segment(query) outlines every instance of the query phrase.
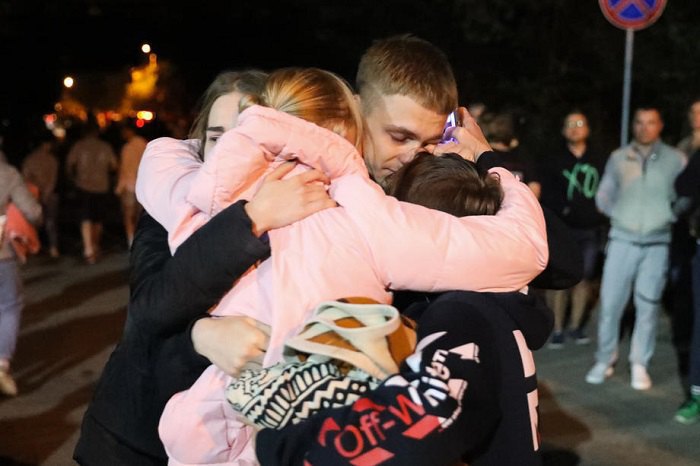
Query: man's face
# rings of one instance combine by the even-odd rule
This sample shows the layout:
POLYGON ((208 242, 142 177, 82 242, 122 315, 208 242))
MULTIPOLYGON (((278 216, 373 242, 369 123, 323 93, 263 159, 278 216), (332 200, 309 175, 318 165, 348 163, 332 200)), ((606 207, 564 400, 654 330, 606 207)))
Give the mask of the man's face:
POLYGON ((399 95, 378 95, 369 110, 363 107, 363 112, 365 128, 364 145, 364 159, 374 180, 384 187, 387 186, 388 178, 406 163, 412 160, 418 152, 430 145, 437 144, 441 138, 447 115, 437 113, 423 107, 410 97, 399 95))
POLYGON ((583 114, 577 113, 572 113, 566 117, 562 132, 564 137, 569 144, 576 144, 586 141, 590 132, 587 119, 583 114))
POLYGON ((212 150, 219 138, 224 132, 236 126, 239 113, 239 103, 242 96, 239 92, 233 92, 221 96, 216 99, 210 110, 207 123, 206 136, 203 153, 205 159, 210 151, 212 150))
POLYGON ((650 110, 638 110, 635 114, 633 125, 634 138, 638 143, 646 145, 654 143, 659 137, 663 128, 663 123, 660 115, 657 110, 652 109, 650 110))
POLYGON ((700 101, 696 101, 698 102, 693 103, 689 111, 688 116, 690 125, 693 131, 697 131, 700 130, 700 101))

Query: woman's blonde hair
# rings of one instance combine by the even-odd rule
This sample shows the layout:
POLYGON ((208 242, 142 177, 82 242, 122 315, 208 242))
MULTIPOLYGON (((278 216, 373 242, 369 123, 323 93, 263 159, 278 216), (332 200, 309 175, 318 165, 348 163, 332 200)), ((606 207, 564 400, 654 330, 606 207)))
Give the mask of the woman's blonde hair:
POLYGON ((242 98, 240 104, 240 111, 256 104, 267 106, 303 119, 330 130, 348 139, 354 130, 355 137, 351 141, 360 151, 362 139, 362 120, 358 104, 350 87, 345 80, 333 73, 316 68, 305 68, 291 67, 277 70, 269 74, 266 84, 259 97, 249 95, 242 98))

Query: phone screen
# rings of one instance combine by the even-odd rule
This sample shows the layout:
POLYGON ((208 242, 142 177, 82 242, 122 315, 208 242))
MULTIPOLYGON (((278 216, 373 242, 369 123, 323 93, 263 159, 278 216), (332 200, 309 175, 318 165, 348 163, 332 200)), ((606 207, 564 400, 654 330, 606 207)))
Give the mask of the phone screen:
POLYGON ((443 137, 440 143, 455 142, 459 142, 454 138, 450 137, 446 137, 446 133, 448 129, 453 127, 461 125, 460 124, 457 111, 455 110, 448 115, 445 125, 443 129, 443 137))

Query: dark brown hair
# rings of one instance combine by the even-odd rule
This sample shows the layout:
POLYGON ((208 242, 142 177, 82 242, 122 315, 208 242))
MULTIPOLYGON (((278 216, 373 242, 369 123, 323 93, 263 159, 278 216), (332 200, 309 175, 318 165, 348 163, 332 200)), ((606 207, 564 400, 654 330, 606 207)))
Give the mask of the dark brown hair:
POLYGON ((409 202, 445 212, 460 217, 471 215, 494 215, 501 206, 503 195, 498 175, 481 172, 473 162, 464 159, 457 154, 449 153, 437 156, 422 151, 413 160, 402 167, 390 181, 389 194, 402 201, 409 202))
POLYGON ((232 71, 226 71, 219 73, 206 90, 199 100, 198 107, 198 112, 190 130, 189 137, 201 141, 200 158, 204 149, 204 142, 206 139, 206 130, 209 118, 209 114, 214 103, 221 96, 234 92, 239 92, 244 95, 258 95, 262 90, 265 84, 267 77, 266 73, 260 70, 250 69, 252 70, 232 71))

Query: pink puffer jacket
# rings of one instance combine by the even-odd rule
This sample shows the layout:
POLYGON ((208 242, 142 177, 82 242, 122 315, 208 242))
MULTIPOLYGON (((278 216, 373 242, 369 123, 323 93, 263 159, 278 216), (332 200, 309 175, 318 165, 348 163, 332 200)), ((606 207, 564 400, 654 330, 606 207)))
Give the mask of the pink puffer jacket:
MULTIPOLYGON (((247 315, 271 326, 272 334, 264 365, 280 362, 284 341, 299 330, 318 302, 350 296, 366 296, 383 303, 391 303, 391 293, 386 289, 510 291, 521 289, 545 267, 548 255, 544 220, 539 204, 528 188, 506 170, 494 169, 500 175, 505 198, 498 215, 460 218, 388 197, 368 176, 365 165, 354 147, 341 137, 308 122, 268 108, 253 107, 240 114, 239 126, 223 135, 204 164, 198 162, 189 143, 167 139, 153 140, 144 154, 137 181, 137 196, 148 212, 167 228, 173 248, 211 216, 240 198, 248 198, 256 191, 265 175, 283 161, 294 157, 332 177, 330 192, 340 207, 322 211, 287 227, 269 232, 272 256, 246 273, 212 312, 218 315, 247 315)), ((161 418, 160 434, 173 464, 249 464, 254 461, 253 430, 241 423, 224 398, 224 389, 231 379, 213 366, 204 372, 192 388, 171 398, 161 418)))

